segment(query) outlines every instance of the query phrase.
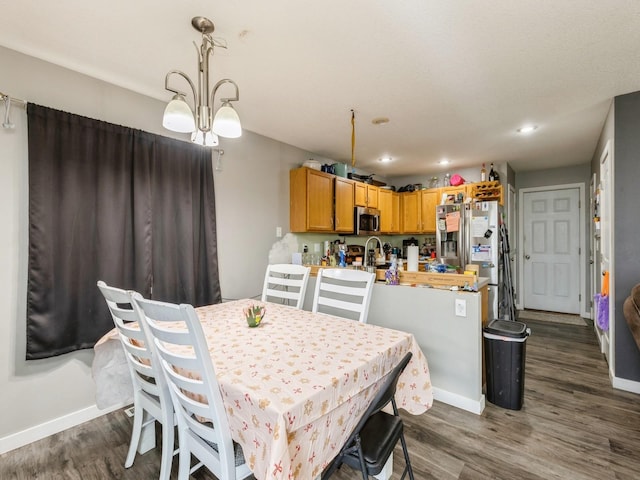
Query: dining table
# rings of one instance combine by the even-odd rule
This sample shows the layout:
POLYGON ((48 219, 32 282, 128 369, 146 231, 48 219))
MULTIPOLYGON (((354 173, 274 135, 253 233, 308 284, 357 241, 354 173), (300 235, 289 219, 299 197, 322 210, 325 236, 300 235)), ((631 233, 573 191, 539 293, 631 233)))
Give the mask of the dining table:
MULTIPOLYGON (((227 414, 232 438, 242 447, 246 461, 257 480, 306 479, 318 478, 323 470, 338 453, 381 385, 383 380, 409 351, 413 354, 410 362, 399 379, 395 396, 398 407, 413 415, 423 414, 433 405, 433 395, 427 360, 412 334, 320 313, 315 313, 280 304, 244 299, 195 308, 206 338, 227 414), (244 312, 251 305, 264 306, 265 313, 260 325, 254 328, 248 326, 244 312)), ((99 375, 105 367, 106 343, 118 341, 112 330, 96 344, 94 366, 97 389, 112 392, 105 383, 113 382, 113 376, 99 375)))

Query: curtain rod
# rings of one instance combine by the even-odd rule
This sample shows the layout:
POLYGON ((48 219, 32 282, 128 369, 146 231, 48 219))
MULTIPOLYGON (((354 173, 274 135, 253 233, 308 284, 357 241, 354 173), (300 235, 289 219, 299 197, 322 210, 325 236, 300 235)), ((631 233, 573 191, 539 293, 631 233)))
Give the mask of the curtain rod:
POLYGON ((1 126, 6 129, 12 129, 16 126, 9 120, 11 105, 12 103, 17 104, 21 106, 27 106, 27 101, 11 97, 1 92, 0 93, 0 101, 4 102, 5 108, 4 120, 1 126))
POLYGON ((2 92, 0 92, 0 101, 6 101, 7 99, 11 102, 13 102, 22 105, 26 105, 28 102, 25 100, 20 99, 13 97, 8 96, 10 95, 5 94, 2 92))

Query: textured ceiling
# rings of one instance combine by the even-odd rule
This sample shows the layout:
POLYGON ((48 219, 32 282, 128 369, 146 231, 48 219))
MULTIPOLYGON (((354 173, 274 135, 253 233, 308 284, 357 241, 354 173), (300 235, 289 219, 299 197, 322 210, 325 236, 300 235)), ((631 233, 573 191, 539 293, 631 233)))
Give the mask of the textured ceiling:
POLYGON ((196 53, 192 42, 200 39, 189 21, 196 15, 208 16, 217 25, 214 35, 227 41, 228 50, 218 49, 212 60, 212 83, 223 77, 234 78, 240 88, 240 101, 236 106, 246 129, 339 161, 350 161, 350 109, 356 112, 356 155, 358 168, 386 176, 433 173, 443 169, 435 164, 444 156, 452 161, 452 168, 462 168, 486 162, 509 162, 516 172, 590 162, 613 96, 640 90, 640 2, 633 0, 552 1, 498 0, 488 2, 453 0, 366 0, 307 2, 292 0, 187 1, 113 0, 107 2, 23 0, 3 3, 0 15, 0 45, 55 63, 158 99, 171 98, 164 90, 164 76, 169 69, 181 69, 196 79, 196 53), (534 135, 522 136, 515 130, 526 122, 539 125, 534 135), (371 124, 375 117, 389 117, 390 123, 380 126, 371 124), (387 154, 395 160, 383 165, 377 160, 387 154))

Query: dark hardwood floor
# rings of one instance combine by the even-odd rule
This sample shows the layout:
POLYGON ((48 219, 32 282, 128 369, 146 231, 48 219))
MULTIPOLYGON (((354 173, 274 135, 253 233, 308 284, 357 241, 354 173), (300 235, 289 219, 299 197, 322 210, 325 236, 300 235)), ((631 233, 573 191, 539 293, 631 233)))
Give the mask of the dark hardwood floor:
MULTIPOLYGON (((426 414, 419 416, 403 415, 411 457, 417 479, 469 480, 476 479, 520 479, 531 480, 564 479, 632 480, 640 478, 640 396, 612 389, 606 363, 600 353, 591 327, 527 321, 533 332, 527 341, 524 407, 519 411, 506 410, 489 403, 481 417, 438 402, 426 414)), ((118 411, 48 438, 0 456, 0 479, 66 479, 155 479, 159 471, 159 449, 137 457, 133 467, 124 470, 123 464, 128 444, 131 421, 123 411, 118 411)), ((360 479, 359 473, 345 466, 333 477, 337 480, 360 479)), ((402 468, 402 452, 396 452, 395 479, 402 468)), ((193 478, 214 479, 207 471, 200 471, 193 478)), ((171 478, 177 478, 177 460, 171 478)))

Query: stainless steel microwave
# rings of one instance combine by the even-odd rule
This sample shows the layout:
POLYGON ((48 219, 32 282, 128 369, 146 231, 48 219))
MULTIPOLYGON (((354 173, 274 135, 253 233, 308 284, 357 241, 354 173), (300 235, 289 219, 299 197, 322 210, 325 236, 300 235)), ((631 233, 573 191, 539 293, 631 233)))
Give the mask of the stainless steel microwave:
POLYGON ((380 232, 380 212, 378 209, 363 207, 355 207, 355 213, 354 222, 356 235, 372 235, 380 232))

